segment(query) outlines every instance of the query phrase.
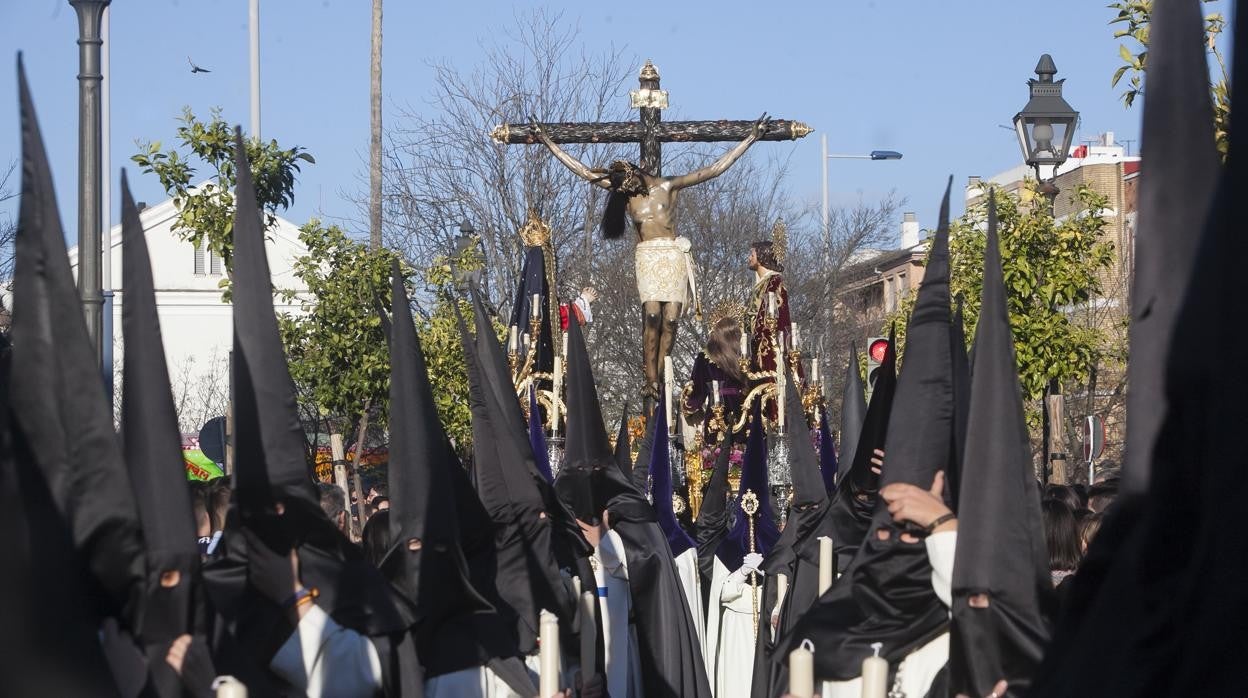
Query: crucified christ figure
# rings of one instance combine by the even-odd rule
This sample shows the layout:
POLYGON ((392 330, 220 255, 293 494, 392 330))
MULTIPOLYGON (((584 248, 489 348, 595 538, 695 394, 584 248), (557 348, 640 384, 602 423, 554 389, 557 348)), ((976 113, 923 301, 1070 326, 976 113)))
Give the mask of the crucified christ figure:
POLYGON ((757 141, 766 136, 771 121, 765 114, 755 122, 749 135, 709 166, 678 176, 660 176, 643 171, 636 164, 618 160, 606 169, 591 169, 560 148, 535 119, 531 131, 572 173, 610 192, 601 227, 605 239, 617 239, 623 236, 627 216, 639 237, 635 252, 635 267, 643 321, 643 362, 646 385, 642 393, 648 398, 657 400, 663 359, 668 355, 675 340, 678 320, 687 304, 690 287, 696 305, 697 299, 689 239, 676 235, 673 219, 677 195, 681 189, 702 183, 723 174, 757 141))

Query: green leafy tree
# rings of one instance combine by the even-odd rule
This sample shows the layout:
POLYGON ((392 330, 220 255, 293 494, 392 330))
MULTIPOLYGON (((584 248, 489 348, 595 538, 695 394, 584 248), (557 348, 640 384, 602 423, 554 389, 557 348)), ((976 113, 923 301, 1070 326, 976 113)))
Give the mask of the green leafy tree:
MULTIPOLYGON (((390 274, 394 253, 385 249, 370 251, 367 245, 352 240, 337 226, 325 227, 315 218, 300 229, 299 239, 308 251, 295 262, 293 273, 307 291, 281 290, 285 302, 300 302, 302 313, 281 315, 279 325, 292 377, 299 389, 303 403, 300 408, 306 422, 350 433, 367 412, 377 425, 385 425, 389 390, 389 352, 377 308, 390 309, 390 274)), ((315 447, 315 433, 320 429, 314 429, 310 449, 315 447)))
MULTIPOLYGON (((1078 321, 1078 308, 1100 295, 1104 278, 1114 263, 1113 244, 1102 239, 1107 198, 1084 185, 1070 195, 1082 213, 1057 221, 1052 217, 1033 180, 1026 181, 1020 195, 996 191, 998 226, 1009 316, 1024 399, 1037 403, 1052 380, 1062 384, 1085 382, 1102 354, 1109 350, 1103 329, 1078 321)), ((950 225, 950 288, 953 298, 962 297, 968 345, 972 340, 980 309, 986 236, 987 198, 950 225)), ((899 359, 904 359, 905 326, 915 300, 912 295, 883 323, 883 332, 895 321, 897 327, 899 359)), ((1032 415, 1033 426, 1038 423, 1038 409, 1032 415)))
MULTIPOLYGON (((234 161, 234 130, 222 117, 219 109, 213 109, 209 121, 201 121, 188 106, 183 112, 177 132, 178 148, 163 149, 160 141, 138 141, 139 152, 130 158, 146 173, 154 173, 179 212, 172 229, 181 238, 204 248, 224 261, 228 273, 232 268, 232 229, 236 175, 234 161), (200 166, 210 172, 207 181, 198 182, 200 166)), ((315 163, 314 158, 301 147, 283 148, 273 139, 266 142, 247 137, 244 144, 256 191, 257 201, 264 213, 266 230, 275 224, 277 211, 286 209, 293 203, 295 178, 300 169, 300 162, 315 163)), ((229 288, 229 276, 221 282, 222 288, 229 288)))
MULTIPOLYGON (((1121 26, 1115 30, 1114 37, 1130 39, 1129 43, 1120 44, 1119 51, 1124 63, 1113 74, 1111 84, 1116 87, 1124 77, 1128 77, 1126 90, 1122 96, 1124 104, 1129 107, 1133 104, 1136 98, 1144 93, 1153 0, 1123 0, 1109 4, 1108 8, 1117 10, 1118 14, 1108 23, 1121 26)), ((1228 136, 1230 101, 1228 70, 1218 40, 1225 27, 1225 19, 1219 11, 1205 15, 1206 44, 1219 69, 1219 75, 1210 85, 1215 121, 1215 135, 1219 151, 1225 156, 1229 143, 1228 136)), ((1208 4, 1218 0, 1202 0, 1208 4)))

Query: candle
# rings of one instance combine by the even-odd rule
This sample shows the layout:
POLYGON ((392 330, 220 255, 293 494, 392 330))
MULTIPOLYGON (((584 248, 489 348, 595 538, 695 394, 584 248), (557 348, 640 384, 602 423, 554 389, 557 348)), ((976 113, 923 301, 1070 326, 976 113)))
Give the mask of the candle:
POLYGON ((783 354, 787 345, 785 341, 785 333, 782 331, 777 334, 777 369, 782 373, 785 371, 784 367, 783 354))
POLYGON ((565 331, 562 335, 562 355, 566 357, 568 352, 568 333, 565 331))
POLYGON ((596 672, 596 614, 597 598, 593 591, 585 591, 580 594, 580 616, 581 620, 580 633, 580 658, 582 675, 586 680, 596 672))
POLYGON ((527 351, 531 346, 531 338, 529 333, 526 332, 522 334, 522 341, 523 345, 527 351))
POLYGON ((819 357, 816 355, 812 360, 812 365, 811 382, 818 387, 819 383, 819 357))
POLYGON ((215 698, 247 698, 248 694, 247 688, 244 684, 234 677, 229 675, 222 675, 213 680, 211 687, 214 691, 215 698))
POLYGON ((883 645, 877 642, 871 644, 874 654, 864 659, 862 664, 861 685, 861 698, 886 698, 889 667, 888 662, 878 655, 883 645))
POLYGON ((579 576, 573 575, 572 579, 575 595, 579 598, 581 591, 581 582, 579 576))
MULTIPOLYGON (((556 695, 560 691, 559 670, 559 639, 558 622, 556 616, 548 611, 542 610, 540 614, 540 638, 539 642, 540 652, 540 696, 548 696, 556 695)), ((887 664, 884 671, 887 672, 887 664)))
POLYGON ((799 333, 799 327, 797 323, 792 323, 791 327, 792 339, 791 337, 792 349, 795 351, 799 350, 800 346, 799 333))
POLYGON ((768 291, 768 314, 772 316, 776 316, 776 293, 773 291, 768 291))
POLYGON ((776 606, 781 608, 784 598, 787 593, 788 583, 788 577, 784 574, 777 574, 777 587, 776 606))
POLYGON ((664 356, 665 396, 665 415, 667 422, 669 432, 671 432, 674 426, 673 422, 672 405, 672 388, 674 379, 672 358, 670 356, 664 356))
POLYGON ((509 327, 508 350, 509 352, 515 354, 518 350, 518 327, 514 325, 509 327))
POLYGON ((834 563, 833 542, 831 538, 827 536, 822 536, 818 537, 819 547, 818 595, 822 596, 832 584, 833 578, 834 563))
POLYGON ((558 422, 560 413, 560 400, 562 384, 562 358, 559 356, 555 356, 553 366, 553 392, 551 402, 550 416, 551 422, 551 431, 553 436, 558 436, 559 430, 558 422))
POLYGON ((814 698, 813 652, 806 647, 811 643, 807 640, 798 648, 792 651, 789 656, 789 685, 788 694, 794 698, 814 698))
POLYGON ((720 383, 717 379, 712 381, 713 393, 713 405, 720 405, 720 383))
POLYGON ((748 343, 748 335, 743 331, 740 338, 740 354, 742 358, 747 357, 749 352, 748 343))
POLYGON ((541 318, 540 294, 533 294, 531 302, 531 313, 532 319, 537 320, 541 318))

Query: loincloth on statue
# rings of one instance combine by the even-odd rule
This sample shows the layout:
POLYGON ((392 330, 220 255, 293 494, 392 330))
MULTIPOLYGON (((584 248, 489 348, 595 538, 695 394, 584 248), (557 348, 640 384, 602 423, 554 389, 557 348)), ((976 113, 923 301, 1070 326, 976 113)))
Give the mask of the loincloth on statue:
POLYGON ((690 252, 691 244, 687 238, 679 237, 672 239, 655 239, 638 242, 635 251, 635 271, 640 300, 644 303, 649 301, 676 302, 687 308, 691 289, 695 306, 698 302, 692 259, 690 252))

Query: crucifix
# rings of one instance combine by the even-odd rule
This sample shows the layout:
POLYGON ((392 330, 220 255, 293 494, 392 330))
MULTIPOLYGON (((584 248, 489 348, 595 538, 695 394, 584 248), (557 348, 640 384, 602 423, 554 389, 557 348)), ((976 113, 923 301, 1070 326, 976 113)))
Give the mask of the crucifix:
POLYGON ((800 122, 762 117, 756 121, 661 121, 661 111, 668 106, 668 92, 659 89, 660 75, 652 62, 647 61, 639 74, 639 89, 631 92, 631 106, 639 110, 638 122, 592 122, 504 124, 495 128, 490 135, 501 144, 544 144, 563 165, 581 178, 610 192, 601 227, 607 239, 622 237, 627 219, 631 221, 638 237, 635 260, 638 289, 642 306, 645 386, 642 394, 650 401, 658 398, 661 367, 673 344, 678 320, 692 293, 695 309, 699 312, 689 239, 675 235, 673 211, 678 190, 718 177, 736 162, 756 140, 778 141, 800 139, 814 130, 800 122), (668 142, 718 142, 739 140, 738 144, 710 165, 683 175, 664 177, 662 173, 661 143, 668 142), (590 169, 558 146, 569 143, 640 143, 640 166, 621 160, 604 169, 590 169))

